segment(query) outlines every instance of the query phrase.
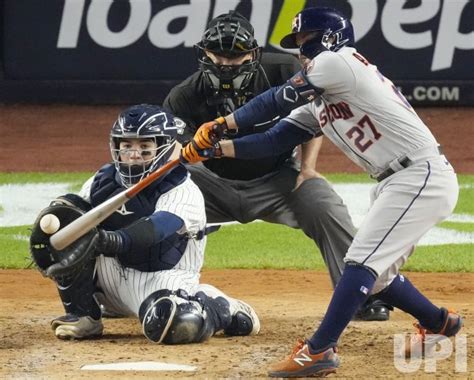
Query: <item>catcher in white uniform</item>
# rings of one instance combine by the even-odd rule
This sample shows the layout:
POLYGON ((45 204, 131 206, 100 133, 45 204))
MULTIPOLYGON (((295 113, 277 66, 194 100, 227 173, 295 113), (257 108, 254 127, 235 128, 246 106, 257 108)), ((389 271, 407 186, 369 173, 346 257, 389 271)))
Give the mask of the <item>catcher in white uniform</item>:
POLYGON ((101 304, 110 314, 139 317, 145 337, 154 342, 172 344, 200 342, 222 330, 228 335, 243 335, 258 334, 260 327, 259 320, 254 310, 244 302, 229 297, 211 285, 198 284, 203 261, 207 230, 203 196, 182 164, 157 180, 105 220, 99 226, 63 252, 52 252, 49 247, 49 236, 42 232, 38 225, 42 215, 55 214, 60 220, 62 226, 142 179, 166 163, 174 150, 177 134, 184 127, 183 122, 155 105, 137 105, 127 109, 120 114, 111 131, 110 146, 114 163, 103 166, 83 187, 79 196, 70 194, 60 197, 40 213, 31 235, 31 249, 34 260, 42 271, 57 263, 53 278, 57 284, 60 296, 67 314, 52 321, 52 328, 59 339, 80 339, 103 335, 103 329, 101 304), (81 257, 82 265, 72 267, 67 264, 79 261, 76 257, 81 257))
POLYGON ((364 222, 358 231, 345 257, 346 267, 334 293, 326 314, 318 329, 310 339, 298 342, 290 357, 272 366, 268 375, 278 377, 322 376, 335 371, 339 364, 336 348, 339 337, 360 305, 372 294, 384 301, 414 316, 418 321, 419 334, 414 338, 427 345, 427 334, 453 336, 461 329, 462 319, 459 314, 434 305, 412 285, 407 278, 399 274, 399 270, 413 252, 418 241, 428 230, 451 214, 458 199, 458 185, 456 175, 433 135, 391 81, 384 76, 354 48, 353 28, 349 20, 332 8, 307 8, 298 14, 293 21, 292 33, 282 39, 281 46, 285 48, 299 48, 305 68, 282 86, 270 89, 230 115, 202 125, 191 143, 182 149, 183 161, 194 162, 214 157, 254 158, 278 153, 289 144, 299 144, 323 133, 353 161, 367 171, 378 183, 371 192, 371 207, 364 222), (245 128, 276 115, 287 116, 269 131, 235 140, 219 141, 220 136, 229 129, 245 128))

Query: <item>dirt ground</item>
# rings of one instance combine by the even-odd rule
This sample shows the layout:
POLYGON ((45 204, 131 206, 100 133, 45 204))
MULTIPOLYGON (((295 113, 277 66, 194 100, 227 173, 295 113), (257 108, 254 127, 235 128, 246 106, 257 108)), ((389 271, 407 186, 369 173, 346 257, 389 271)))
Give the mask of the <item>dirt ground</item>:
MULTIPOLYGON (((327 273, 308 271, 258 271, 244 270, 204 271, 202 281, 219 287, 231 296, 238 297, 253 305, 260 316, 262 325, 261 335, 253 337, 232 337, 216 336, 204 344, 180 346, 161 346, 150 343, 142 335, 138 321, 131 319, 105 319, 105 336, 98 340, 67 342, 57 340, 49 327, 49 321, 63 312, 53 284, 34 270, 7 270, 0 273, 0 379, 56 379, 73 378, 88 379, 185 377, 212 378, 242 378, 265 377, 268 365, 288 354, 297 337, 309 337, 322 318, 332 293, 327 273), (88 364, 152 361, 192 365, 197 367, 197 372, 114 372, 80 371, 81 366, 88 364)), ((0 106, 0 129, 1 135, 0 172, 33 171, 93 171, 109 160, 108 133, 121 107, 47 106, 0 106)), ((400 373, 394 365, 393 354, 394 334, 412 332, 412 318, 400 311, 393 312, 389 322, 352 322, 341 338, 339 350, 343 363, 336 377, 351 378, 423 378, 474 377, 473 344, 474 324, 474 274, 433 274, 409 273, 408 277, 436 303, 459 311, 465 316, 465 326, 461 332, 466 335, 468 344, 468 372, 455 373, 455 355, 438 363, 436 374, 426 374, 423 363, 419 370, 410 374, 400 373)), ((428 124, 443 146, 447 156, 459 173, 474 173, 473 136, 474 108, 419 109, 420 117, 428 124)), ((322 172, 346 171, 353 172, 360 171, 336 150, 330 143, 326 141, 320 156, 318 169, 322 172)))
MULTIPOLYGON (((200 378, 244 378, 265 377, 268 364, 288 354, 297 337, 309 336, 322 317, 329 301, 331 289, 328 275, 322 272, 306 271, 241 270, 203 271, 202 282, 217 286, 232 296, 241 298, 254 306, 261 319, 262 327, 260 335, 250 337, 235 337, 215 336, 205 343, 181 346, 163 346, 150 343, 142 335, 138 321, 134 319, 104 319, 105 329, 103 339, 71 342, 56 339, 49 326, 50 320, 63 313, 53 283, 32 270, 0 270, 0 321, 1 325, 0 362, 0 378, 57 379, 72 378, 88 379, 186 377, 196 376, 200 378), (88 364, 152 361, 192 365, 197 367, 197 372, 127 372, 81 371, 81 366, 88 364)), ((372 378, 429 377, 424 371, 424 365, 415 373, 405 375, 395 368, 393 358, 394 334, 412 333, 412 318, 400 311, 394 311, 389 322, 352 322, 341 338, 339 349, 342 363, 336 377, 365 379, 372 378)), ((454 308, 463 314, 466 320, 462 331, 468 337, 468 372, 456 374, 454 356, 438 363, 436 377, 441 378, 474 376, 474 356, 472 348, 474 309, 473 304, 474 274, 427 274, 409 273, 410 279, 436 303, 454 308)))

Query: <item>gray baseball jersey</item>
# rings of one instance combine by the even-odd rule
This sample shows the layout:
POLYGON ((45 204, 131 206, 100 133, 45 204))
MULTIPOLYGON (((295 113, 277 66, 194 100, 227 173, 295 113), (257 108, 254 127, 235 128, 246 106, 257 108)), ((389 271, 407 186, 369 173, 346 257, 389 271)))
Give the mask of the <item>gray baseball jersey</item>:
POLYGON ((458 195, 458 185, 454 170, 440 151, 436 139, 396 87, 371 64, 353 48, 345 47, 336 52, 324 52, 316 56, 306 68, 306 76, 312 85, 324 90, 321 96, 311 102, 295 110, 285 119, 296 126, 317 134, 323 133, 351 159, 375 178, 390 170, 395 173, 378 182, 371 194, 371 208, 363 224, 357 233, 345 259, 361 263, 373 269, 380 276, 372 293, 380 291, 390 283, 413 250, 416 243, 434 225, 450 215, 456 203, 458 195))
POLYGON ((321 131, 351 159, 370 174, 376 176, 386 169, 392 160, 426 147, 437 146, 436 140, 427 127, 391 81, 382 75, 375 66, 371 64, 353 48, 345 47, 336 52, 323 52, 316 57, 307 68, 307 77, 311 84, 324 89, 323 95, 315 101, 294 110, 287 119, 290 123, 299 120, 298 126, 317 132, 321 131))

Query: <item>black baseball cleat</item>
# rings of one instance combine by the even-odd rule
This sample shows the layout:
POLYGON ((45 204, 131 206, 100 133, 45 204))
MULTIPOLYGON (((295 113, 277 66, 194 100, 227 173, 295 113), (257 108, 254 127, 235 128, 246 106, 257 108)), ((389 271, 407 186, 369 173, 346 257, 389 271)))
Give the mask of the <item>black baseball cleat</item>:
POLYGON ((52 330, 54 331, 57 338, 65 340, 76 339, 84 339, 98 337, 102 335, 103 331, 103 325, 101 320, 96 320, 89 316, 81 316, 81 317, 71 314, 67 314, 65 315, 54 319, 51 323, 52 330))
POLYGON ((394 309, 392 306, 387 304, 380 300, 374 299, 369 298, 366 303, 361 306, 352 319, 355 321, 385 321, 389 320, 390 316, 390 311, 394 309))

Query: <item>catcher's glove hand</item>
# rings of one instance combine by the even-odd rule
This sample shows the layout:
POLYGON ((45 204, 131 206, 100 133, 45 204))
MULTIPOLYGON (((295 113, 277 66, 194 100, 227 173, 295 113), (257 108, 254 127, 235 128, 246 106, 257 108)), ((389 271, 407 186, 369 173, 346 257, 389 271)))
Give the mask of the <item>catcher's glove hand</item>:
POLYGON ((97 227, 93 229, 66 248, 59 251, 54 249, 50 243, 50 235, 43 232, 40 226, 40 221, 43 216, 49 214, 55 215, 60 221, 60 229, 69 224, 82 215, 84 211, 70 203, 66 204, 61 202, 53 202, 52 205, 41 211, 36 220, 33 226, 30 238, 30 253, 35 264, 43 275, 55 279, 59 277, 69 276, 73 276, 82 270, 89 260, 95 259, 96 255, 96 246, 98 238, 98 232, 97 227))

